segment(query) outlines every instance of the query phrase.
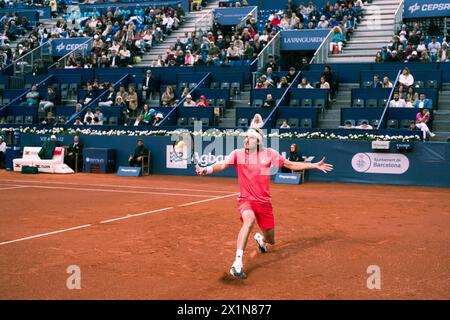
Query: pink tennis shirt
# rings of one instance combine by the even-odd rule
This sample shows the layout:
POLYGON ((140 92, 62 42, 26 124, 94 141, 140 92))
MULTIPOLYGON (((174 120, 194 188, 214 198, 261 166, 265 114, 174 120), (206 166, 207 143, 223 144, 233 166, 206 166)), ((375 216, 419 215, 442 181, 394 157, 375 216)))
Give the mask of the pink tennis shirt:
POLYGON ((264 150, 257 153, 250 154, 246 149, 235 149, 226 159, 226 163, 231 166, 231 165, 235 166, 237 173, 240 192, 238 199, 240 201, 256 201, 262 203, 271 203, 270 183, 271 166, 278 168, 282 167, 287 160, 275 150, 270 148, 265 148, 264 150))

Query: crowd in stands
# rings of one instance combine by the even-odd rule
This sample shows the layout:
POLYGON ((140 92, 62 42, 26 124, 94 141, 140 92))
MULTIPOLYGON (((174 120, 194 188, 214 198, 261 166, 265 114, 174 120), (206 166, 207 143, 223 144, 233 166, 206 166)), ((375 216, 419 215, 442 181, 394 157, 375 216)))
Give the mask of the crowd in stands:
POLYGON ((142 7, 138 4, 134 9, 130 9, 125 5, 114 9, 108 8, 106 13, 101 14, 94 8, 92 12, 85 12, 82 16, 79 12, 73 11, 65 16, 65 20, 61 21, 58 33, 60 37, 88 37, 93 39, 91 52, 85 56, 81 54, 73 54, 66 60, 65 65, 57 64, 56 68, 93 68, 124 67, 131 66, 139 61, 143 54, 164 40, 165 36, 170 34, 173 30, 177 29, 180 23, 184 20, 185 12, 181 4, 175 8, 171 6, 162 6, 158 7, 148 6, 142 7))
MULTIPOLYGON (((426 36, 418 23, 414 23, 412 29, 409 29, 407 25, 403 23, 401 30, 393 38, 390 44, 383 47, 376 55, 375 62, 379 63, 388 62, 406 62, 410 63, 419 62, 446 62, 450 61, 450 49, 447 42, 442 38, 442 42, 439 41, 437 36, 426 36)), ((430 34, 430 30, 428 30, 427 34, 430 34)))

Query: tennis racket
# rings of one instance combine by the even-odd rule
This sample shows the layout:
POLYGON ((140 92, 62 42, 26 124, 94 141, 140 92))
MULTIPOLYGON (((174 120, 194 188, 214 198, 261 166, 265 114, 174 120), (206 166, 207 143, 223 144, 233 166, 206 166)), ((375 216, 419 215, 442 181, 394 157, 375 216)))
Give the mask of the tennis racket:
POLYGON ((186 161, 190 164, 192 164, 196 167, 198 167, 198 163, 195 154, 195 146, 194 137, 191 132, 184 132, 177 135, 176 139, 173 143, 173 158, 177 161, 186 161))

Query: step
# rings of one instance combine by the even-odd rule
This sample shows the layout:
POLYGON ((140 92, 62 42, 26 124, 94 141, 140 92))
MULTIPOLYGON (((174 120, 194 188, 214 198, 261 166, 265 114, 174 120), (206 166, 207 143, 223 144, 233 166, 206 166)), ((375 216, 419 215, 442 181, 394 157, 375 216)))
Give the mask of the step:
POLYGON ((363 49, 370 50, 376 50, 378 51, 387 43, 383 42, 376 42, 369 44, 370 43, 364 44, 353 44, 349 45, 344 48, 344 52, 348 52, 350 50, 359 50, 363 49))
POLYGON ((381 38, 391 37, 392 39, 392 31, 389 32, 385 31, 377 31, 379 30, 372 31, 374 30, 361 31, 357 30, 352 37, 352 41, 354 39, 358 39, 370 37, 370 38, 375 37, 383 37, 381 38))
POLYGON ((349 53, 355 54, 366 53, 370 53, 374 55, 376 52, 380 50, 380 47, 376 46, 372 47, 356 47, 346 48, 343 50, 343 54, 351 54, 349 53))
POLYGON ((355 50, 347 52, 344 49, 344 53, 341 54, 329 55, 329 58, 334 58, 338 56, 343 57, 351 57, 349 58, 358 57, 372 57, 374 61, 376 51, 362 50, 355 50))
POLYGON ((379 26, 376 28, 375 28, 371 26, 368 26, 364 28, 358 28, 355 33, 355 35, 360 33, 364 34, 368 32, 372 32, 375 31, 379 32, 383 32, 386 34, 392 34, 393 32, 393 28, 389 27, 390 28, 386 28, 386 26, 379 26))
POLYGON ((354 57, 343 56, 339 57, 329 57, 326 62, 327 63, 367 63, 374 62, 375 57, 354 57))
POLYGON ((364 44, 379 43, 383 43, 387 44, 392 40, 392 36, 385 36, 383 37, 374 37, 366 38, 368 37, 360 38, 356 38, 356 40, 353 36, 352 39, 348 42, 347 46, 351 45, 352 44, 364 44))

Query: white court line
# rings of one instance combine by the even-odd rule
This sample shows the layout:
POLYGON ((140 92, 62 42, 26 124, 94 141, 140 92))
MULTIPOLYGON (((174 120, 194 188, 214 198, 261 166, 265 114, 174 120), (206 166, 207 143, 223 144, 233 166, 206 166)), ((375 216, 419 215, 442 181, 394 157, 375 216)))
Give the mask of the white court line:
POLYGON ((8 241, 4 242, 1 242, 0 245, 3 245, 21 241, 42 237, 59 233, 61 233, 74 230, 79 229, 85 228, 91 226, 91 224, 86 224, 88 225, 84 225, 70 228, 56 231, 36 235, 18 239, 8 241))
POLYGON ((155 192, 147 191, 123 190, 100 189, 88 188, 63 187, 44 186, 36 185, 35 185, 24 185, 20 187, 47 189, 69 190, 82 191, 88 191, 107 192, 124 193, 141 194, 145 194, 168 195, 174 196, 193 197, 200 197, 208 198, 212 197, 209 195, 189 194, 175 193, 155 192))
POLYGON ((13 189, 26 188, 26 186, 13 186, 9 187, 0 187, 0 191, 13 189))
MULTIPOLYGON (((183 207, 200 203, 217 200, 237 195, 239 193, 235 193, 223 196, 215 197, 208 199, 200 201, 192 202, 180 205, 173 207, 168 207, 160 209, 153 210, 135 214, 129 214, 125 216, 120 217, 102 221, 99 223, 104 224, 116 221, 123 220, 135 217, 146 215, 153 213, 170 210, 179 207, 183 207)), ((94 223, 88 224, 71 228, 45 233, 27 237, 8 241, 0 242, 0 246, 8 244, 27 240, 65 232, 83 228, 89 227, 96 224, 94 223)))
POLYGON ((142 186, 120 185, 98 184, 73 183, 67 182, 54 182, 44 181, 24 180, 2 179, 0 179, 0 182, 4 181, 11 182, 33 183, 50 184, 73 185, 91 186, 106 187, 118 187, 129 188, 144 189, 167 190, 172 190, 189 191, 198 192, 221 193, 234 193, 231 191, 209 190, 198 189, 176 188, 152 187, 154 186, 142 186))

